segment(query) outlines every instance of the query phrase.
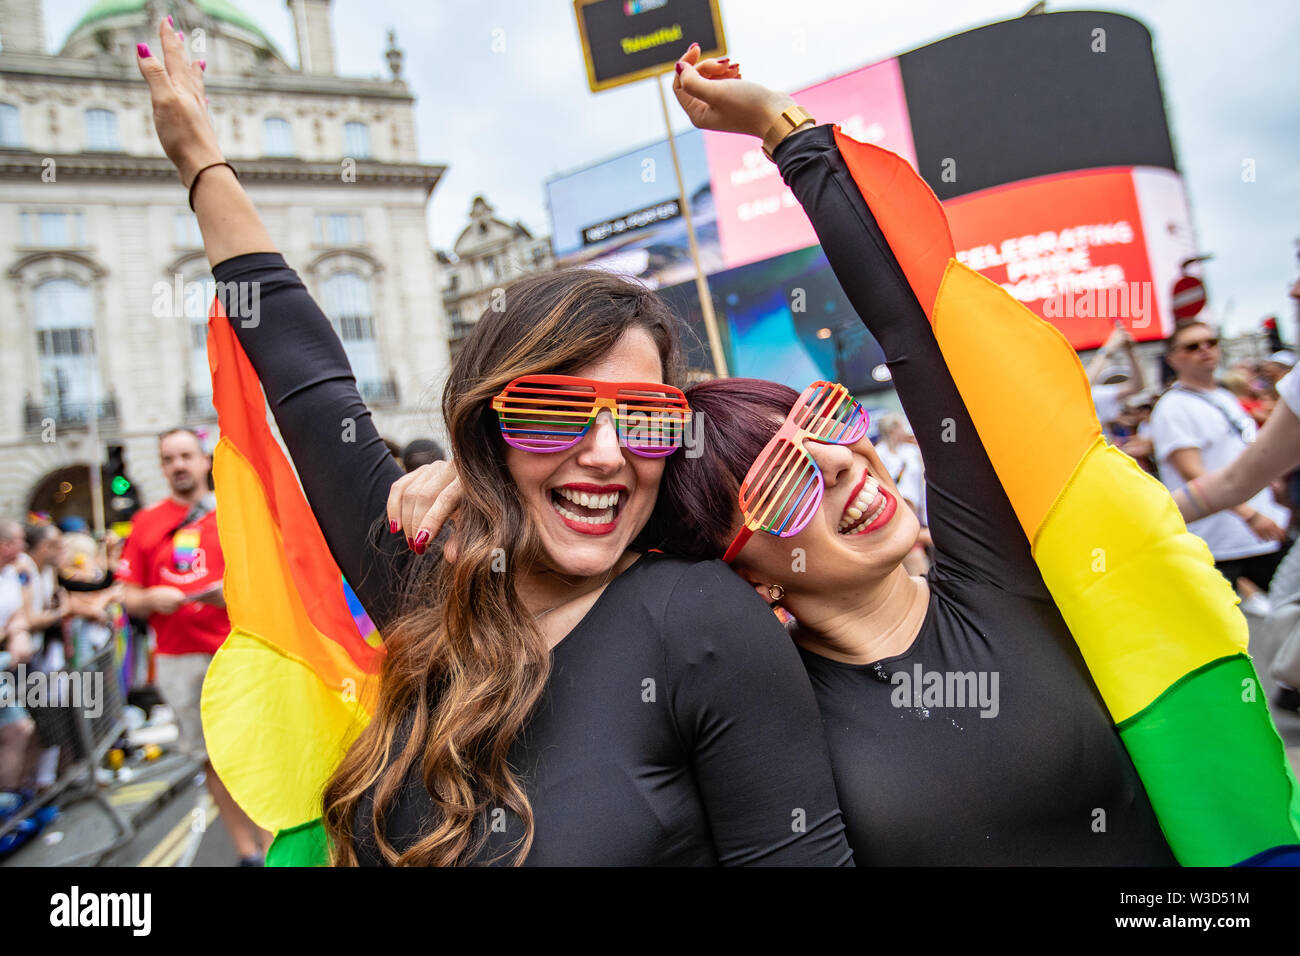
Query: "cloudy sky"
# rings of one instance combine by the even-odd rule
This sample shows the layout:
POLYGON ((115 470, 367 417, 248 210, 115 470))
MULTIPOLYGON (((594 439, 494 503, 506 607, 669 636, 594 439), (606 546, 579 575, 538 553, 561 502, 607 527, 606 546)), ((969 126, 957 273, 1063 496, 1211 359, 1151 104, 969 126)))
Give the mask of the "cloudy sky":
MULTIPOLYGON (((449 248, 464 223, 473 195, 484 193, 502 218, 522 220, 537 235, 550 233, 543 186, 546 179, 662 138, 663 128, 657 93, 647 81, 598 94, 589 93, 570 0, 334 0, 336 53, 343 74, 388 76, 383 56, 388 28, 394 28, 405 55, 404 74, 417 97, 421 159, 450 167, 430 206, 430 237, 437 248, 449 248)), ((1295 310, 1286 293, 1297 274, 1297 242, 1300 238, 1300 69, 1296 69, 1300 8, 1293 0, 1136 0, 1082 5, 1049 2, 1048 10, 1105 9, 1136 16, 1152 31, 1176 152, 1187 185, 1200 247, 1216 256, 1206 269, 1212 316, 1235 330, 1252 327, 1267 313, 1279 314, 1286 338, 1296 339, 1295 310), (1254 159, 1255 182, 1242 182, 1243 159, 1254 159)), ((973 27, 1022 14, 1031 0, 721 0, 729 51, 749 79, 792 90, 973 27)), ((257 20, 291 63, 297 61, 292 25, 284 0, 234 0, 257 20)), ((56 50, 91 0, 45 0, 47 37, 56 50)))

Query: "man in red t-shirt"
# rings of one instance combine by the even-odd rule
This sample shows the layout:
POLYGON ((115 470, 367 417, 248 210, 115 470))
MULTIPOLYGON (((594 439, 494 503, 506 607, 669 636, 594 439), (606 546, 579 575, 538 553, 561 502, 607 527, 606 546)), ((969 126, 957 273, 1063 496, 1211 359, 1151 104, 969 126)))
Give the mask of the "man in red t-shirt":
POLYGON ((171 497, 136 514, 117 569, 117 578, 125 583, 124 605, 130 616, 147 619, 156 636, 155 666, 157 687, 177 718, 181 749, 205 762, 207 784, 244 865, 253 865, 261 859, 272 835, 257 828, 233 800, 207 760, 200 715, 201 689, 209 663, 229 633, 230 625, 221 592, 224 563, 219 543, 214 500, 208 481, 212 462, 196 433, 183 427, 163 434, 159 441, 161 468, 171 490, 171 497))

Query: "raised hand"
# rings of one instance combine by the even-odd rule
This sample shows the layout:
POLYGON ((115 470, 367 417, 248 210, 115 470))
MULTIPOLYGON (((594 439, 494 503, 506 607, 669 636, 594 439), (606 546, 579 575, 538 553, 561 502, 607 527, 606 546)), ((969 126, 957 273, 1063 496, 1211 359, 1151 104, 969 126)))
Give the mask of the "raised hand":
POLYGON ((722 61, 710 59, 701 61, 699 46, 694 43, 678 63, 673 88, 679 102, 695 126, 702 129, 742 133, 762 137, 774 123, 782 111, 795 104, 791 97, 740 77, 738 65, 726 64, 733 68, 723 71, 718 68, 722 61))
POLYGON ((177 168, 182 184, 188 189, 197 171, 205 166, 224 160, 207 110, 203 79, 204 61, 191 63, 187 60, 181 35, 170 28, 164 18, 159 24, 162 60, 155 57, 146 43, 137 45, 137 65, 150 88, 155 129, 164 152, 177 168))

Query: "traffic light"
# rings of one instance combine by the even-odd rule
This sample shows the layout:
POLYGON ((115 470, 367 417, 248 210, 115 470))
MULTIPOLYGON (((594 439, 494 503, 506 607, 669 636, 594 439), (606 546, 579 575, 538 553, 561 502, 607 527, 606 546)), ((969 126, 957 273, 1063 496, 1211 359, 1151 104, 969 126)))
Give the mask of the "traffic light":
POLYGON ((107 450, 107 460, 104 468, 105 484, 105 513, 109 524, 128 521, 140 507, 138 494, 133 483, 125 473, 124 456, 124 447, 120 445, 108 445, 107 450))

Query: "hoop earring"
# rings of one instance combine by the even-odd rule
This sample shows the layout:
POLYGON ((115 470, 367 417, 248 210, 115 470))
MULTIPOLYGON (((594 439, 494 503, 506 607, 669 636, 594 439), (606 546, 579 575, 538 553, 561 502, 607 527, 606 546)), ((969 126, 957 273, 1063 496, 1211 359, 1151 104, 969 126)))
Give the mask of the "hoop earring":
POLYGON ((784 588, 778 584, 767 585, 767 591, 770 599, 775 602, 779 602, 784 596, 784 588))

